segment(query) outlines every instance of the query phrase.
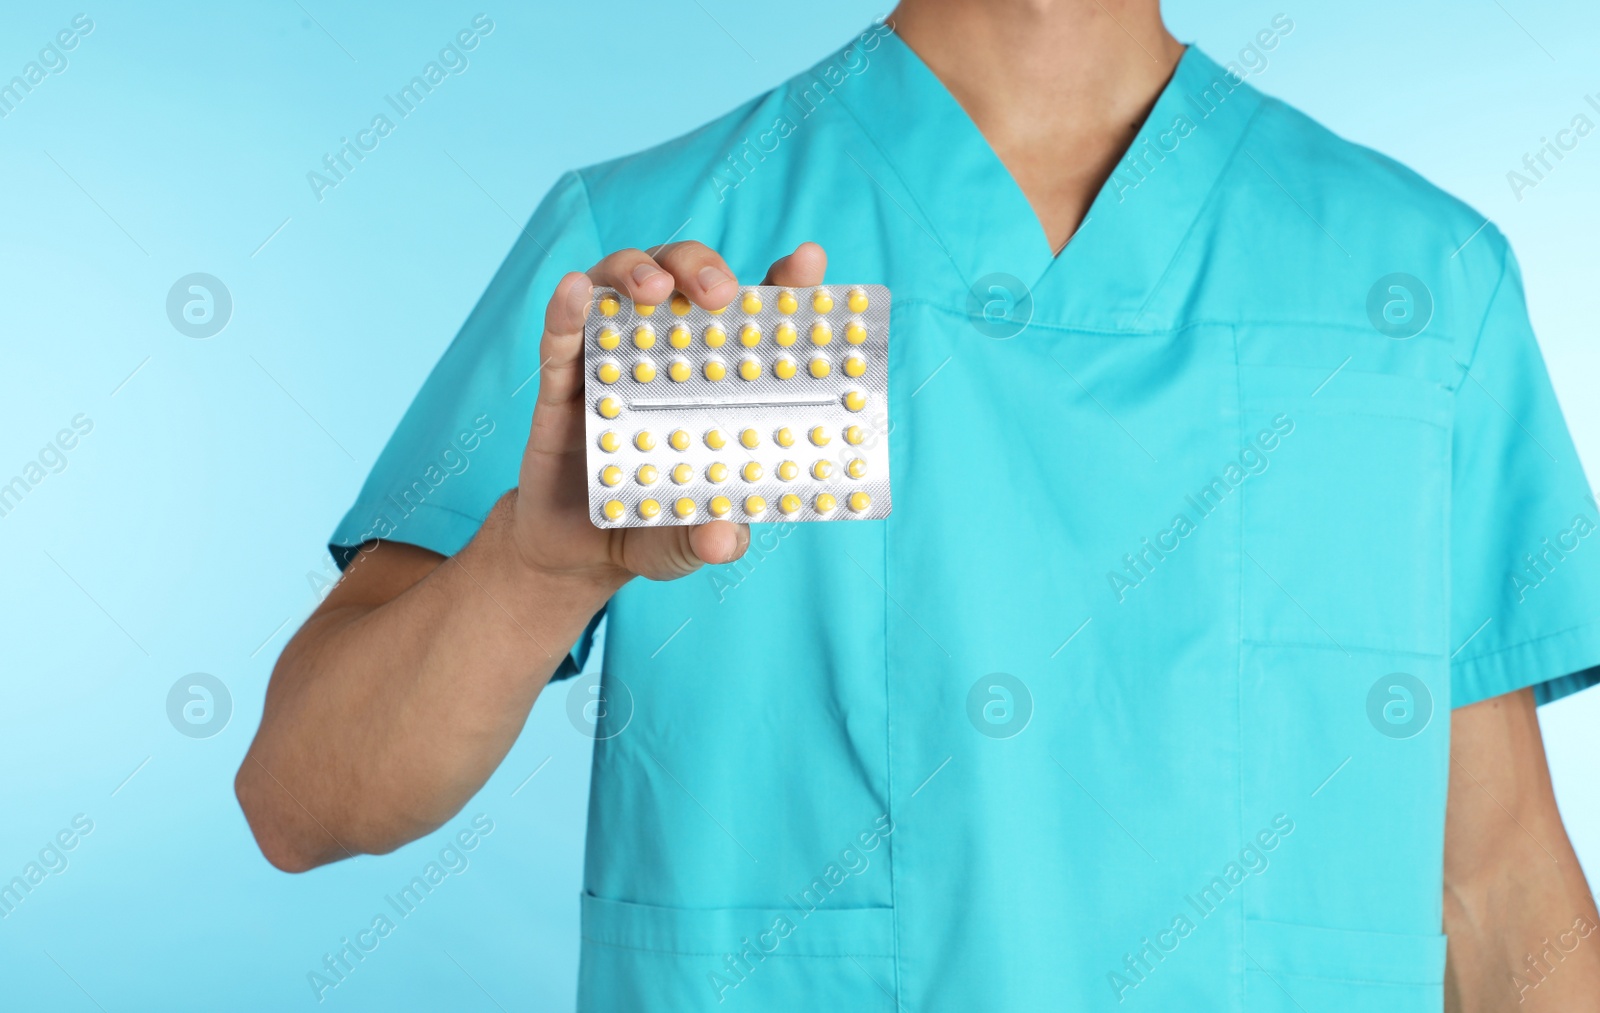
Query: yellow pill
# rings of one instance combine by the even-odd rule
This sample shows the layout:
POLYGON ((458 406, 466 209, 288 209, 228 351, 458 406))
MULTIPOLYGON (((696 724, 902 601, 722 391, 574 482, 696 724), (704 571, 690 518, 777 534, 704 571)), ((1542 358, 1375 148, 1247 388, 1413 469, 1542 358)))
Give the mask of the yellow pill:
POLYGON ((608 317, 614 317, 620 310, 620 302, 616 297, 609 295, 604 295, 599 301, 599 309, 603 316, 608 317))
POLYGON ((828 513, 835 509, 837 505, 837 500, 832 494, 826 493, 819 493, 814 500, 814 505, 816 510, 821 513, 828 513))
POLYGON ((740 341, 743 346, 747 348, 753 348, 759 344, 761 337, 761 332, 759 326, 753 323, 747 323, 741 328, 740 335, 740 341))
POLYGON ((661 507, 659 503, 653 499, 645 499, 639 504, 638 511, 641 517, 645 519, 653 519, 659 515, 661 507))
POLYGON ((726 445, 726 436, 718 429, 712 429, 705 435, 705 442, 708 448, 716 450, 721 449, 726 445))
POLYGON ((810 473, 815 479, 822 480, 829 478, 832 473, 832 463, 825 459, 820 459, 814 463, 810 473))
POLYGON ((858 412, 864 408, 866 401, 865 395, 859 391, 849 391, 844 398, 844 405, 849 411, 858 412))
POLYGON ((786 357, 778 359, 774 366, 774 373, 780 379, 784 380, 793 378, 797 370, 797 366, 793 359, 786 357))
POLYGON ((740 363, 739 370, 739 374, 744 381, 754 381, 760 378, 762 374, 762 367, 759 361, 752 359, 745 359, 740 363))
POLYGON ((692 341, 692 333, 687 326, 678 323, 669 333, 669 344, 675 349, 681 350, 688 348, 692 341))
POLYGON ((649 451, 654 449, 656 445, 656 440, 652 433, 647 430, 641 430, 635 435, 634 443, 637 448, 642 451, 649 451))
POLYGON ((669 437, 669 443, 672 448, 678 451, 686 451, 690 446, 692 442, 691 436, 685 430, 679 429, 672 432, 669 437))
POLYGON ((674 510, 678 517, 687 519, 686 518, 692 517, 696 510, 696 506, 693 500, 688 497, 682 497, 677 500, 674 506, 674 510))
POLYGON ((724 496, 716 496, 711 499, 708 505, 709 510, 712 515, 718 517, 724 517, 731 512, 732 506, 731 500, 724 496))
POLYGON ((706 311, 713 315, 721 315, 727 311, 728 305, 721 306, 723 307, 713 309, 709 309, 706 311))
POLYGON ((831 371, 831 366, 827 359, 819 357, 810 360, 809 371, 811 376, 818 379, 827 377, 831 371))
POLYGON ((780 463, 777 472, 779 478, 785 481, 790 481, 795 479, 799 473, 798 465, 792 461, 785 461, 780 463))
POLYGON ((654 329, 646 325, 642 325, 634 330, 634 346, 641 350, 648 350, 654 346, 656 339, 654 329))
POLYGON ((607 362, 602 364, 598 369, 596 374, 598 379, 605 384, 613 384, 621 377, 620 369, 616 363, 607 362))
POLYGON ((778 429, 775 435, 775 442, 782 447, 789 447, 793 445, 794 441, 794 437, 792 431, 787 427, 783 427, 778 429))
POLYGON ((791 347, 797 339, 797 332, 793 325, 786 320, 775 327, 774 336, 775 343, 781 347, 791 347))
POLYGON ((635 365, 633 373, 636 381, 640 383, 647 383, 653 381, 657 374, 655 366, 650 361, 641 361, 635 365))
POLYGON ((599 402, 597 407, 600 415, 605 418, 610 419, 616 418, 620 414, 621 406, 619 402, 615 398, 605 397, 599 402))
POLYGON ((604 516, 609 520, 614 521, 619 520, 625 511, 624 505, 621 501, 613 499, 606 502, 603 507, 604 516))
POLYGON ((693 479, 694 471, 691 465, 684 463, 680 463, 673 468, 670 474, 673 482, 680 485, 686 484, 693 479))
POLYGON ((749 516, 758 516, 764 512, 767 505, 765 500, 762 496, 756 495, 749 495, 744 502, 744 507, 745 513, 749 516))
POLYGON ((707 476, 708 480, 715 484, 719 484, 727 480, 728 470, 726 465, 720 462, 716 462, 709 466, 707 470, 707 476))
POLYGON ((716 325, 709 325, 704 334, 704 340, 707 347, 715 349, 720 348, 726 343, 726 334, 724 330, 716 325))
POLYGON ((813 309, 819 313, 826 313, 831 311, 834 305, 834 301, 830 293, 824 289, 819 289, 814 292, 812 303, 813 309))
POLYGON ((865 290, 857 288, 852 290, 849 294, 847 304, 851 312, 856 313, 863 313, 868 307, 869 303, 868 296, 865 290))
POLYGON ((867 463, 865 459, 857 458, 849 461, 846 466, 846 471, 849 476, 854 479, 860 479, 864 477, 867 472, 867 463))
POLYGON ((636 304, 635 309, 638 315, 642 317, 647 317, 653 314, 656 308, 654 305, 640 305, 636 304))
POLYGON ((780 313, 787 315, 795 313, 798 307, 798 302, 795 296, 791 291, 785 290, 779 296, 777 302, 777 307, 780 313))
POLYGON ((673 314, 681 317, 686 315, 690 312, 692 305, 689 299, 681 293, 674 293, 669 302, 669 308, 673 314))
POLYGON ((616 486, 621 482, 623 474, 622 469, 616 465, 608 465, 601 470, 600 475, 600 479, 602 483, 608 486, 616 486))
POLYGON ((759 293, 754 290, 748 290, 744 293, 741 303, 741 307, 746 314, 754 314, 760 312, 762 305, 762 301, 759 293))
POLYGON ((756 462, 752 461, 743 466, 741 471, 741 475, 745 481, 754 483, 762 478, 764 472, 760 464, 756 462))
POLYGON ((871 498, 865 491, 858 491, 853 493, 849 496, 847 501, 850 509, 854 512, 860 513, 865 511, 871 506, 871 498))
POLYGON ((598 335, 597 342, 599 346, 602 350, 611 351, 616 349, 620 343, 620 334, 616 330, 609 328, 603 328, 598 335))
POLYGON ((864 441, 866 433, 862 427, 857 425, 851 425, 845 429, 844 436, 847 442, 853 445, 859 445, 864 441))
POLYGON ((824 321, 819 320, 812 327, 810 333, 811 340, 814 345, 820 347, 828 345, 832 339, 831 327, 824 321))
POLYGON ((753 449, 759 446, 759 433, 753 428, 747 428, 740 433, 740 441, 743 446, 748 449, 753 449))
POLYGON ((849 344, 854 345, 861 345, 867 340, 867 332, 863 324, 857 321, 853 321, 847 325, 846 334, 846 339, 849 344))
POLYGON ((670 364, 669 369, 669 377, 675 382, 681 383, 686 382, 692 377, 692 369, 687 361, 679 359, 670 364))
POLYGON ((855 378, 859 378, 865 373, 867 366, 866 360, 858 356, 848 356, 845 361, 843 367, 846 375, 855 378))
POLYGON ((706 379, 714 382, 723 380, 726 375, 726 367, 722 362, 715 360, 709 360, 704 367, 704 375, 706 379))
POLYGON ((819 425, 811 429, 809 433, 809 440, 816 446, 824 446, 828 444, 831 438, 824 427, 819 425))
POLYGON ((636 473, 636 479, 640 485, 650 485, 655 483, 659 476, 658 470, 654 465, 644 464, 639 467, 636 473))
POLYGON ((779 509, 785 514, 792 514, 797 512, 802 505, 799 497, 793 494, 785 494, 780 498, 779 505, 779 509))
POLYGON ((604 452, 611 453, 616 452, 620 447, 621 441, 617 434, 612 431, 604 431, 599 438, 599 445, 604 452))

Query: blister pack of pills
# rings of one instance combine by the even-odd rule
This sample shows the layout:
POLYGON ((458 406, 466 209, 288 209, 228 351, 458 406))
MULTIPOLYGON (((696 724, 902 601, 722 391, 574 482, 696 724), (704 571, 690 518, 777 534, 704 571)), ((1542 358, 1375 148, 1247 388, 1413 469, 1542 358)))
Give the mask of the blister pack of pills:
POLYGON ((594 525, 603 528, 696 524, 719 518, 743 522, 881 519, 890 513, 887 358, 890 291, 882 285, 832 285, 811 287, 750 286, 722 311, 708 311, 676 293, 662 306, 642 306, 615 290, 598 287, 586 322, 584 347, 589 508, 594 525))

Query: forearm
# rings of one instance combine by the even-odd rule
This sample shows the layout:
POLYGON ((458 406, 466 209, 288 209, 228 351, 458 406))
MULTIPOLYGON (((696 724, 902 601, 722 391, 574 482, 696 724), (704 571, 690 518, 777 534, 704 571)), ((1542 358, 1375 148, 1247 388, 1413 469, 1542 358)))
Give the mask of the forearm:
POLYGON ((1444 927, 1449 939, 1447 1008, 1452 1013, 1499 1013, 1503 1011, 1600 1011, 1600 917, 1553 800, 1530 690, 1459 710, 1454 719, 1445 862, 1444 927))
POLYGON ((509 501, 502 500, 471 544, 383 605, 334 604, 308 622, 286 648, 271 680, 260 730, 240 770, 236 790, 266 857, 282 868, 300 870, 360 852, 385 852, 429 832, 453 815, 487 779, 516 739, 535 700, 569 648, 617 586, 615 576, 546 576, 524 566, 511 546, 509 501))
POLYGON ((1509 1010, 1560 1011, 1600 1010, 1600 919, 1581 870, 1563 834, 1545 837, 1552 842, 1542 846, 1530 836, 1539 832, 1530 825, 1521 845, 1508 842, 1508 855, 1502 871, 1483 870, 1477 877, 1446 878, 1445 925, 1450 947, 1449 1010, 1453 1013, 1496 1013, 1509 1010), (1548 846, 1555 860, 1542 849, 1548 846))

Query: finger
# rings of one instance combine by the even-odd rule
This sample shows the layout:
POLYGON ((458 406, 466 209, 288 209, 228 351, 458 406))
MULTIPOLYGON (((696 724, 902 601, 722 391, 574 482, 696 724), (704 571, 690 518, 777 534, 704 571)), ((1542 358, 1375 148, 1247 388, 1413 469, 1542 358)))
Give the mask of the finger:
POLYGON ((673 277, 643 250, 626 249, 615 252, 604 258, 587 272, 594 285, 612 287, 624 293, 637 304, 654 306, 666 301, 673 290, 673 277))
POLYGON ((538 402, 563 406, 582 390, 581 365, 584 323, 588 312, 593 287, 588 276, 578 272, 572 272, 561 278, 546 308, 544 332, 540 344, 538 402))
POLYGON ((705 308, 715 310, 725 308, 738 293, 738 285, 734 274, 720 255, 703 244, 695 241, 685 241, 667 245, 656 251, 655 260, 659 265, 673 275, 678 289, 692 301, 705 308))
POLYGON ((822 284, 827 263, 826 253, 821 246, 813 242, 804 242, 799 245, 794 252, 773 263, 763 284, 803 287, 822 284))

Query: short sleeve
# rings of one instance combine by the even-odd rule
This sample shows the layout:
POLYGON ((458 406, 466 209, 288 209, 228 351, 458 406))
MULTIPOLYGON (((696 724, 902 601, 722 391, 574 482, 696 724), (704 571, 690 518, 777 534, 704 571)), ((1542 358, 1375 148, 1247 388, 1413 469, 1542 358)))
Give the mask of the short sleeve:
MULTIPOLYGON (((409 407, 374 466, 353 505, 330 537, 330 550, 341 569, 347 568, 365 543, 387 540, 417 545, 448 556, 459 552, 475 535, 498 499, 515 484, 536 398, 544 308, 562 275, 589 267, 602 256, 583 181, 576 173, 564 175, 540 204, 486 290, 409 407)), ((597 616, 556 676, 570 675, 582 667, 601 616, 597 616)))
POLYGON ((1508 248, 1500 278, 1457 389, 1452 456, 1451 567, 1451 670, 1454 707, 1532 686, 1542 704, 1600 682, 1600 518, 1528 320, 1520 271, 1508 248))

